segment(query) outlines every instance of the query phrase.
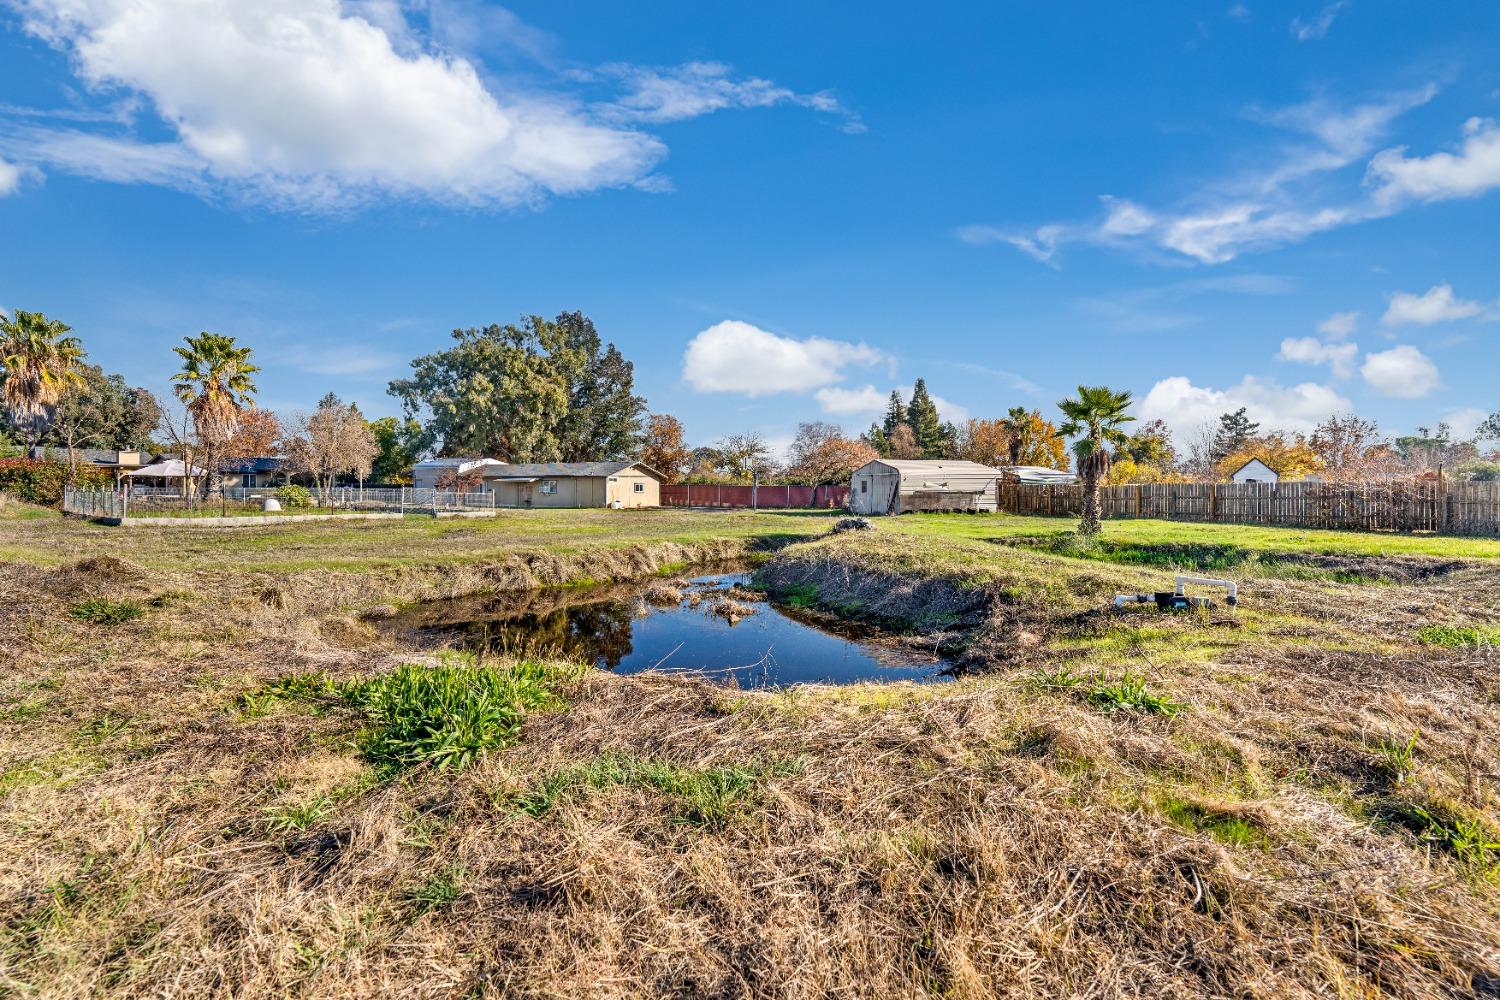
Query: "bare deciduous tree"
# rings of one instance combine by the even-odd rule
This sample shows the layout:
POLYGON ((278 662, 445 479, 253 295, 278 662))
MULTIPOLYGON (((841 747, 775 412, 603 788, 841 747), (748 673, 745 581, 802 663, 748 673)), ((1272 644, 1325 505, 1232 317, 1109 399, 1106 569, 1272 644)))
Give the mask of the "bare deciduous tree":
POLYGON ((332 489, 336 477, 341 474, 352 474, 362 479, 368 475, 379 449, 374 436, 356 406, 344 404, 331 392, 321 400, 316 410, 310 415, 298 417, 286 442, 288 459, 293 470, 313 476, 325 499, 332 489))

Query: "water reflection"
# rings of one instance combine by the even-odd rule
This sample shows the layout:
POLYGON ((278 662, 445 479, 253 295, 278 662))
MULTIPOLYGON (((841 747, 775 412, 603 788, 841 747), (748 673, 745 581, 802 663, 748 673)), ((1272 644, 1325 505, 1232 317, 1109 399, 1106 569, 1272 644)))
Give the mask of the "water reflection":
POLYGON ((922 651, 878 645, 853 634, 836 634, 787 613, 764 601, 750 601, 755 613, 732 624, 709 610, 728 588, 747 581, 747 573, 733 572, 697 577, 687 582, 682 602, 650 607, 640 597, 649 584, 618 585, 589 589, 535 591, 478 601, 434 602, 416 609, 399 626, 414 629, 429 642, 443 642, 474 650, 515 655, 553 655, 587 662, 625 674, 651 669, 701 672, 745 687, 778 686, 804 682, 847 683, 858 681, 941 680, 942 659, 922 651))

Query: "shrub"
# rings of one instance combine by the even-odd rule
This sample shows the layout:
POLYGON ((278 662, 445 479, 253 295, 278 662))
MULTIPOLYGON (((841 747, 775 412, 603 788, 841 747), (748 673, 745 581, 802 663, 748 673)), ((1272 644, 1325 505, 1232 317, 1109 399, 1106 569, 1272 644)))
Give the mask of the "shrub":
MULTIPOLYGON (((56 506, 61 503, 65 486, 69 485, 69 471, 67 463, 48 459, 8 458, 0 460, 0 489, 12 494, 22 501, 45 506, 56 506)), ((88 465, 81 465, 72 473, 71 486, 83 489, 99 489, 111 487, 114 480, 108 471, 88 465)))
POLYGON ((310 490, 305 487, 298 485, 289 484, 278 488, 275 493, 275 497, 283 507, 292 508, 302 508, 311 507, 313 498, 310 490))

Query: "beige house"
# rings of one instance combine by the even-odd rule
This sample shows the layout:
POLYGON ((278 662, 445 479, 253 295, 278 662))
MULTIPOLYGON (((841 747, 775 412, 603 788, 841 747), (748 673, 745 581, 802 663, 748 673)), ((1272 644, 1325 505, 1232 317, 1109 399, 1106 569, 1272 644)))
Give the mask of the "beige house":
POLYGON ((496 507, 606 507, 635 508, 660 506, 661 474, 636 461, 605 462, 509 464, 485 470, 482 488, 494 492, 496 507))

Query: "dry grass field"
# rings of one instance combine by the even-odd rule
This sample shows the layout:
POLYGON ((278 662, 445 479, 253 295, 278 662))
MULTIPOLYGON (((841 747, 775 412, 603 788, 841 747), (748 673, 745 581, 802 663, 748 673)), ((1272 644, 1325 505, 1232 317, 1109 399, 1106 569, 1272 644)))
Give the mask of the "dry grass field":
POLYGON ((1109 524, 1100 544, 1078 546, 1061 522, 1000 516, 907 517, 832 536, 827 515, 679 512, 507 512, 495 520, 200 530, 108 529, 10 508, 0 512, 0 636, 10 660, 0 690, 0 995, 47 997, 1492 997, 1500 986, 1500 542, 1137 523, 1109 524), (618 676, 559 662, 475 661, 412 646, 381 623, 404 603, 498 590, 678 573, 692 563, 750 553, 764 559, 756 579, 777 601, 871 627, 885 642, 942 646, 965 671, 953 682, 739 691, 680 674, 618 676), (1168 589, 1176 567, 1239 580, 1240 607, 1183 615, 1107 608, 1114 593, 1168 589))

